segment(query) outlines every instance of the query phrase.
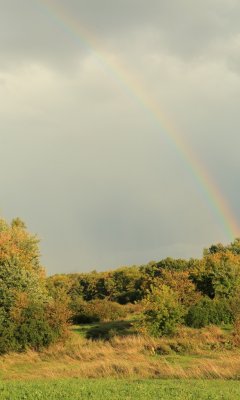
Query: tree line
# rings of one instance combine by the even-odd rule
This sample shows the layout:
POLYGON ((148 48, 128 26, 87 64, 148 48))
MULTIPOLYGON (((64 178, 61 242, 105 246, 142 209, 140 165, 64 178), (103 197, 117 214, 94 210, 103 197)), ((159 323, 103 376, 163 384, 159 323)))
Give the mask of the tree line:
POLYGON ((236 239, 230 244, 225 246, 221 244, 213 245, 203 251, 203 257, 199 259, 174 259, 169 257, 158 262, 152 261, 146 265, 125 267, 110 271, 75 274, 64 274, 51 276, 47 280, 48 291, 53 294, 62 290, 67 294, 71 310, 73 314, 72 319, 75 323, 91 322, 103 319, 112 319, 122 317, 129 309, 129 305, 139 313, 139 325, 147 332, 156 336, 173 333, 177 326, 181 323, 195 328, 199 328, 211 324, 231 324, 238 319, 240 307, 240 239, 236 239))
POLYGON ((153 261, 145 265, 124 267, 104 272, 93 271, 88 273, 62 274, 47 277, 40 263, 39 241, 37 237, 29 233, 25 224, 17 217, 8 224, 4 219, 0 220, 0 353, 12 351, 23 351, 29 347, 38 350, 68 336, 68 324, 121 319, 130 314, 137 316, 136 321, 140 333, 156 336, 171 335, 181 323, 197 329, 210 324, 220 325, 237 323, 239 319, 240 301, 240 239, 236 239, 228 245, 219 244, 213 245, 203 251, 202 259, 174 259, 169 257, 157 262, 153 261))

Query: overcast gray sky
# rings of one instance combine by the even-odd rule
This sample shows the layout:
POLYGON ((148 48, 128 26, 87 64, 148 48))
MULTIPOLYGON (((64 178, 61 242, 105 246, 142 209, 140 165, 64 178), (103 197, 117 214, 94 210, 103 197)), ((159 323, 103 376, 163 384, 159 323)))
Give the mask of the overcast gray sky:
POLYGON ((49 273, 100 270, 157 260, 167 256, 180 257, 200 256, 203 247, 215 242, 230 240, 226 232, 199 184, 191 172, 191 168, 168 139, 165 129, 155 121, 153 114, 139 101, 135 92, 116 76, 115 72, 101 61, 102 52, 111 60, 120 60, 129 76, 136 78, 150 98, 154 98, 177 128, 180 137, 187 142, 212 177, 235 216, 236 221, 240 221, 239 197, 240 139, 239 99, 240 95, 240 2, 236 0, 204 0, 200 2, 189 0, 60 0, 44 2, 40 0, 0 0, 0 137, 1 215, 8 219, 18 216, 24 220, 31 231, 38 233, 41 240, 42 261, 49 273), (72 17, 81 32, 82 26, 101 43, 97 50, 89 47, 84 37, 74 32, 68 22, 72 17), (60 5, 64 8, 63 20, 52 11, 60 5))

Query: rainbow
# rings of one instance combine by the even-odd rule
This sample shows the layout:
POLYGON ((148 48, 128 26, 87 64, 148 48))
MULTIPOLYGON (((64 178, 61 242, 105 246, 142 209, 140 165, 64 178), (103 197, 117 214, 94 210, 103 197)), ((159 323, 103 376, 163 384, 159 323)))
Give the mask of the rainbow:
POLYGON ((129 73, 119 60, 113 59, 104 49, 96 36, 76 20, 73 16, 69 14, 65 8, 58 4, 53 0, 36 0, 43 12, 47 12, 52 19, 53 19, 72 35, 76 39, 80 40, 84 46, 92 51, 101 65, 108 71, 112 78, 123 84, 129 93, 134 96, 137 101, 141 103, 144 109, 148 110, 167 137, 176 151, 180 154, 199 189, 204 196, 210 209, 215 215, 222 227, 225 234, 230 241, 239 235, 240 229, 234 216, 226 200, 215 183, 211 176, 192 149, 167 116, 162 111, 155 99, 146 92, 143 87, 133 74, 129 73))

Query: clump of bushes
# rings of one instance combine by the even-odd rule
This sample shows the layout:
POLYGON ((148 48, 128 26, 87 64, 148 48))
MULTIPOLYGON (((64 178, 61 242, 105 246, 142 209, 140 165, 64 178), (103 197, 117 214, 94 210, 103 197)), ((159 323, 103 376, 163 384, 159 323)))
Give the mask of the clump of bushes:
POLYGON ((105 300, 94 300, 90 302, 90 308, 91 306, 93 312, 97 317, 100 321, 111 321, 118 320, 118 319, 126 317, 126 312, 124 306, 123 306, 118 303, 110 301, 103 299, 105 300))
POLYGON ((109 301, 105 299, 101 300, 98 299, 87 302, 81 299, 75 300, 72 304, 73 315, 72 319, 73 323, 89 323, 103 321, 113 321, 122 318, 126 317, 127 311, 125 307, 115 302, 109 301))
POLYGON ((10 308, 9 313, 1 307, 0 310, 0 354, 1 354, 11 351, 23 351, 29 348, 36 350, 39 350, 50 345, 52 343, 61 338, 67 337, 68 329, 68 319, 69 313, 68 309, 64 303, 62 303, 61 308, 62 314, 56 309, 57 303, 50 299, 48 303, 39 303, 32 301, 29 297, 27 304, 18 307, 18 301, 10 308))
POLYGON ((53 329, 49 321, 46 317, 46 312, 45 308, 41 305, 35 304, 32 303, 22 310, 21 315, 21 319, 13 322, 14 326, 13 333, 13 337, 15 344, 15 350, 19 350, 21 351, 25 350, 29 347, 36 350, 39 350, 44 347, 48 346, 55 341, 58 336, 57 332, 53 329))
POLYGON ((75 298, 70 304, 70 307, 72 311, 72 315, 71 320, 73 324, 85 324, 99 321, 99 319, 92 312, 92 310, 88 302, 83 300, 80 296, 79 298, 75 298))
POLYGON ((208 297, 203 297, 199 302, 195 304, 190 307, 186 316, 185 321, 188 326, 195 328, 201 328, 210 325, 217 325, 228 324, 233 322, 233 315, 228 301, 224 299, 215 299, 213 300, 208 297))

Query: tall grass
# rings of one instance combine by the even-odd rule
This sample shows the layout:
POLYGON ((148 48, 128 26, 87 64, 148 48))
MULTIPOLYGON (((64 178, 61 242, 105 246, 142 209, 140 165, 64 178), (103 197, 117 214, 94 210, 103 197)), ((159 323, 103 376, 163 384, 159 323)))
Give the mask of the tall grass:
POLYGON ((236 348, 231 348, 229 336, 220 329, 215 327, 197 331, 192 329, 183 328, 173 338, 157 339, 136 335, 132 335, 124 337, 116 336, 107 341, 85 339, 74 332, 66 343, 59 343, 39 353, 31 351, 21 354, 9 354, 0 358, 0 378, 5 379, 22 379, 76 377, 89 378, 198 378, 217 378, 240 379, 240 351, 236 348))

